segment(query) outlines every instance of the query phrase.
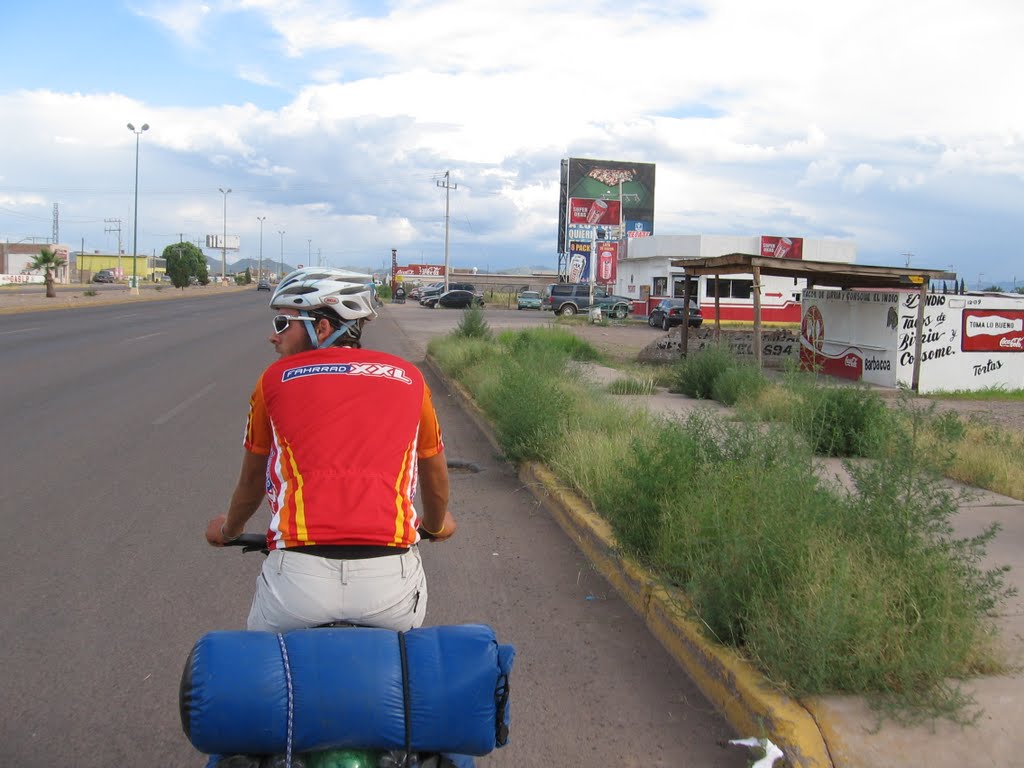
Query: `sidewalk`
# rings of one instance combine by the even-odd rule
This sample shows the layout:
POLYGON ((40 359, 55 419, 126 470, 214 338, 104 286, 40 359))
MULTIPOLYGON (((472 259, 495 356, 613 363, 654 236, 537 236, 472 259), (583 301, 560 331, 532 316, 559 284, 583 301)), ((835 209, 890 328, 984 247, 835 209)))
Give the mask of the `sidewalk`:
MULTIPOLYGON (((1007 582, 1018 589, 1018 595, 1007 602, 998 618, 999 637, 1012 671, 1004 676, 969 680, 962 689, 974 698, 983 712, 975 725, 962 727, 944 719, 909 728, 884 719, 882 725, 861 696, 828 696, 799 701, 774 691, 759 673, 731 651, 708 642, 700 628, 683 615, 667 593, 642 570, 619 558, 609 527, 580 500, 560 486, 553 475, 538 465, 527 465, 520 473, 525 484, 549 509, 566 532, 647 623, 652 632, 687 671, 711 702, 723 713, 741 737, 766 736, 783 749, 790 765, 811 768, 965 768, 1000 768, 1024 765, 1024 692, 1024 520, 1024 502, 984 491, 961 508, 953 523, 958 535, 974 535, 992 522, 999 522, 1003 528, 990 547, 985 565, 1010 564, 1007 582)), ((623 396, 620 400, 675 419, 699 409, 728 413, 721 404, 661 392, 651 396, 623 396)), ((493 444, 497 445, 489 426, 457 384, 450 385, 493 444)), ((589 364, 584 367, 588 379, 604 384, 620 375, 617 371, 589 364)), ((843 476, 841 460, 822 460, 822 472, 828 476, 843 476)))

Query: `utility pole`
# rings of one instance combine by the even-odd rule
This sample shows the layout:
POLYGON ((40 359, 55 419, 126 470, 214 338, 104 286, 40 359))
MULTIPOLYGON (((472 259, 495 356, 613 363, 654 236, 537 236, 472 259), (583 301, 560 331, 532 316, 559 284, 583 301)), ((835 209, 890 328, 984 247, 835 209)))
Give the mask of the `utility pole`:
POLYGON ((105 233, 116 232, 118 237, 117 255, 118 273, 118 277, 120 280, 122 267, 121 260, 122 247, 121 234, 121 219, 104 219, 104 224, 117 224, 116 228, 112 227, 103 229, 105 233))
POLYGON ((257 278, 257 282, 262 279, 263 259, 263 224, 266 218, 266 215, 257 217, 257 218, 260 223, 260 228, 259 265, 257 278))
POLYGON ((444 279, 445 286, 443 287, 446 293, 449 289, 449 209, 450 190, 457 189, 457 184, 450 182, 450 171, 444 172, 444 181, 436 180, 436 186, 446 189, 445 208, 445 234, 444 257, 445 272, 444 279))
POLYGON ((224 199, 223 210, 223 229, 222 252, 221 284, 222 283, 226 282, 225 274, 226 264, 226 225, 227 203, 227 195, 232 191, 231 188, 219 188, 219 190, 222 194, 224 199))
POLYGON ((910 269, 911 260, 914 255, 913 253, 909 253, 905 252, 905 253, 900 254, 905 257, 906 262, 906 268, 910 269))

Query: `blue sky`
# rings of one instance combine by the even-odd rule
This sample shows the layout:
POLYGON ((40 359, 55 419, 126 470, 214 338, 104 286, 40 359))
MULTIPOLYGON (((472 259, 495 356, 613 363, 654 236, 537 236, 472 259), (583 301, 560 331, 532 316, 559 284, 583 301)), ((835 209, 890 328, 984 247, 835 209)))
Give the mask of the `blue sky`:
POLYGON ((695 0, 688 2, 401 0, 388 3, 290 0, 43 2, 4 7, 5 59, 0 84, 0 238, 11 242, 51 236, 53 203, 60 205, 60 240, 88 250, 116 250, 118 218, 123 248, 132 249, 135 140, 125 123, 152 126, 140 139, 138 250, 149 254, 182 237, 193 241, 222 231, 226 187, 228 233, 241 237, 240 257, 258 257, 262 215, 264 255, 294 264, 317 260, 338 266, 380 267, 397 247, 400 263, 443 263, 445 199, 436 181, 448 169, 459 188, 451 193, 450 254, 452 265, 494 270, 531 265, 555 268, 559 161, 568 156, 657 163, 655 229, 658 234, 761 234, 853 239, 860 263, 955 269, 972 285, 1024 280, 1018 222, 1024 201, 1024 103, 1019 97, 1024 60, 1024 6, 1014 0, 982 0, 969 4, 938 0, 856 0, 838 5, 807 0, 695 0))

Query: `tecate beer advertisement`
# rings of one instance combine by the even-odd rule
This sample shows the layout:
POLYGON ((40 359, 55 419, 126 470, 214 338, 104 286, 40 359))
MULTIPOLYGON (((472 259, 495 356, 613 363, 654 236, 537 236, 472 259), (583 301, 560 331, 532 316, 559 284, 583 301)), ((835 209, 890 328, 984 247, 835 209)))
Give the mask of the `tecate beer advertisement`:
POLYGON ((597 244, 597 273, 595 282, 604 284, 615 283, 617 279, 617 258, 618 244, 614 242, 606 242, 602 241, 597 244))
POLYGON ((568 279, 569 283, 589 282, 590 268, 591 243, 587 242, 571 242, 569 250, 569 264, 568 279))
POLYGON ((561 161, 559 212, 558 253, 565 253, 567 243, 572 239, 565 236, 569 223, 588 223, 590 218, 602 217, 599 224, 616 226, 622 221, 630 222, 632 231, 645 232, 647 237, 654 233, 655 181, 655 164, 650 163, 600 160, 581 158, 568 158, 561 161), (621 205, 621 210, 605 210, 599 205, 594 209, 593 202, 599 200, 609 203, 609 207, 621 205), (584 201, 590 201, 584 211, 584 201), (571 205, 572 200, 578 201, 578 205, 571 205))
POLYGON ((620 222, 620 203, 616 200, 612 200, 581 198, 570 198, 570 213, 569 220, 571 224, 579 224, 613 226, 618 227, 620 222))
POLYGON ((802 260, 802 253, 803 239, 795 237, 761 236, 761 256, 766 257, 780 258, 802 260))

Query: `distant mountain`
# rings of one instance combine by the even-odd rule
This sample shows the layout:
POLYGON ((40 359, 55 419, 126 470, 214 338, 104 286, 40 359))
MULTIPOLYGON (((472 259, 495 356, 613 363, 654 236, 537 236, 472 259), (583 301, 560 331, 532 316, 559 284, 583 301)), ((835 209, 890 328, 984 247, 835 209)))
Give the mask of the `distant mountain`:
MULTIPOLYGON (((226 267, 226 274, 244 273, 248 267, 254 276, 259 268, 259 260, 246 258, 233 262, 229 262, 226 267)), ((263 268, 265 272, 282 276, 294 270, 296 268, 286 263, 264 258, 263 263, 263 268)), ((207 256, 206 260, 209 274, 213 276, 221 274, 221 260, 207 256)))

